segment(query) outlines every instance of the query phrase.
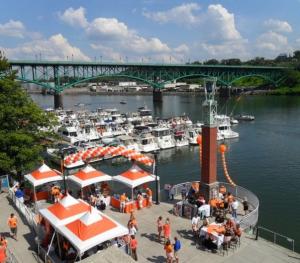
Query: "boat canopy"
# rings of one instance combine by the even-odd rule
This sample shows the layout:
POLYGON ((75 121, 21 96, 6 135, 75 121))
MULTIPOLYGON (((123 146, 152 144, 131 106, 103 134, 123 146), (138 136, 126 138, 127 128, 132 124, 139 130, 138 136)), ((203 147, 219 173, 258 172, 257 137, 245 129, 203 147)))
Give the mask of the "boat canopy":
POLYGON ((79 185, 82 188, 87 186, 93 184, 101 182, 113 180, 111 176, 106 174, 101 171, 97 170, 90 165, 87 165, 86 167, 80 170, 76 173, 73 175, 68 176, 68 180, 72 181, 79 185))
POLYGON ((51 182, 63 180, 63 177, 62 177, 60 172, 54 169, 52 169, 45 164, 44 164, 36 170, 24 176, 26 180, 28 180, 34 187, 51 182))
MULTIPOLYGON (((156 176, 142 169, 138 166, 135 163, 130 169, 123 173, 119 175, 113 177, 113 180, 116 181, 120 182, 128 186, 133 189, 134 188, 140 185, 153 181, 155 181, 156 177, 156 176)), ((159 177, 156 178, 159 180, 159 177)))

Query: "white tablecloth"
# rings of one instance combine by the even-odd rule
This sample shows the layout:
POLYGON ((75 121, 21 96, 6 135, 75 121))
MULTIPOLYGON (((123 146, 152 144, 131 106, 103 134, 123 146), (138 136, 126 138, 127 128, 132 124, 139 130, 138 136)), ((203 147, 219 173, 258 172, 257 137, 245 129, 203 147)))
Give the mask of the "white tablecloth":
MULTIPOLYGON (((224 240, 224 236, 223 234, 219 235, 217 232, 214 232, 210 233, 210 234, 214 240, 218 248, 221 246, 224 240)), ((202 227, 200 231, 200 237, 206 237, 207 233, 208 235, 207 228, 208 227, 202 227)))

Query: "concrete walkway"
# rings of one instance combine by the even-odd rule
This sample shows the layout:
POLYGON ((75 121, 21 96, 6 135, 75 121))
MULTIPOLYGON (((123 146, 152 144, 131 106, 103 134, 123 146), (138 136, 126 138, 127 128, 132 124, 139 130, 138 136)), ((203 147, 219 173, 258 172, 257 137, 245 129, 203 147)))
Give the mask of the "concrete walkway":
MULTIPOLYGON (((158 242, 156 233, 156 219, 160 214, 165 220, 168 216, 170 219, 172 232, 171 234, 172 242, 175 235, 180 239, 182 245, 182 249, 180 252, 180 262, 185 263, 191 262, 212 263, 224 262, 237 263, 265 263, 300 262, 300 255, 275 245, 262 239, 256 241, 250 236, 243 235, 241 242, 241 246, 234 250, 229 250, 228 255, 214 254, 196 248, 196 245, 192 236, 190 220, 175 216, 170 213, 172 205, 166 203, 162 203, 158 206, 154 205, 150 208, 145 208, 141 211, 135 211, 139 230, 137 235, 138 247, 138 252, 139 262, 154 262, 156 263, 165 262, 165 252, 163 248, 163 244, 158 242)), ((109 215, 126 226, 129 219, 129 214, 122 214, 110 208, 105 213, 109 215)))
POLYGON ((30 228, 27 224, 26 219, 21 216, 7 198, 7 193, 0 193, 0 206, 1 210, 0 215, 0 234, 5 235, 8 242, 8 247, 14 255, 19 262, 24 262, 29 263, 36 262, 36 248, 34 240, 35 237, 34 232, 32 232, 30 228), (18 241, 17 241, 10 237, 9 228, 7 224, 7 220, 11 213, 14 213, 18 219, 18 241))

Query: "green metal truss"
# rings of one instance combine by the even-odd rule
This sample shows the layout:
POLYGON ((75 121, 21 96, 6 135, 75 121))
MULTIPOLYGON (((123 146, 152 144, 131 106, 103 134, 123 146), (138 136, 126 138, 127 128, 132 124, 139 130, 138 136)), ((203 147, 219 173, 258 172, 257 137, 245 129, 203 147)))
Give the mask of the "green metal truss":
POLYGON ((237 80, 247 77, 259 77, 264 79, 276 86, 285 79, 284 67, 241 66, 209 65, 156 64, 120 63, 105 63, 87 62, 65 61, 9 61, 12 70, 17 71, 17 79, 23 82, 33 83, 41 86, 47 89, 53 89, 56 93, 60 93, 67 89, 71 88, 76 84, 103 77, 122 77, 137 80, 148 84, 157 89, 163 89, 165 84, 179 79, 198 77, 216 77, 219 84, 229 87, 237 80))

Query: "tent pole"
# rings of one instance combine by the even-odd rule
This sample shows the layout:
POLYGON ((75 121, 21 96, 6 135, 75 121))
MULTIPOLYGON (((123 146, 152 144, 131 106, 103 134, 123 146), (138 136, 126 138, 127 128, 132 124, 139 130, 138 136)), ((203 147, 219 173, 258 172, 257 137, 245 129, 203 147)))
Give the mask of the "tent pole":
POLYGON ((57 238, 58 248, 60 259, 62 259, 62 254, 61 247, 60 236, 61 235, 57 234, 57 238))
POLYGON ((47 251, 46 256, 48 256, 53 242, 56 232, 54 232, 52 238, 51 239, 51 243, 50 241, 49 247, 47 251))
POLYGON ((157 155, 159 154, 155 152, 154 157, 155 157, 154 166, 153 170, 155 171, 154 176, 155 176, 156 188, 156 205, 159 205, 160 203, 160 183, 158 177, 158 160, 157 155))

